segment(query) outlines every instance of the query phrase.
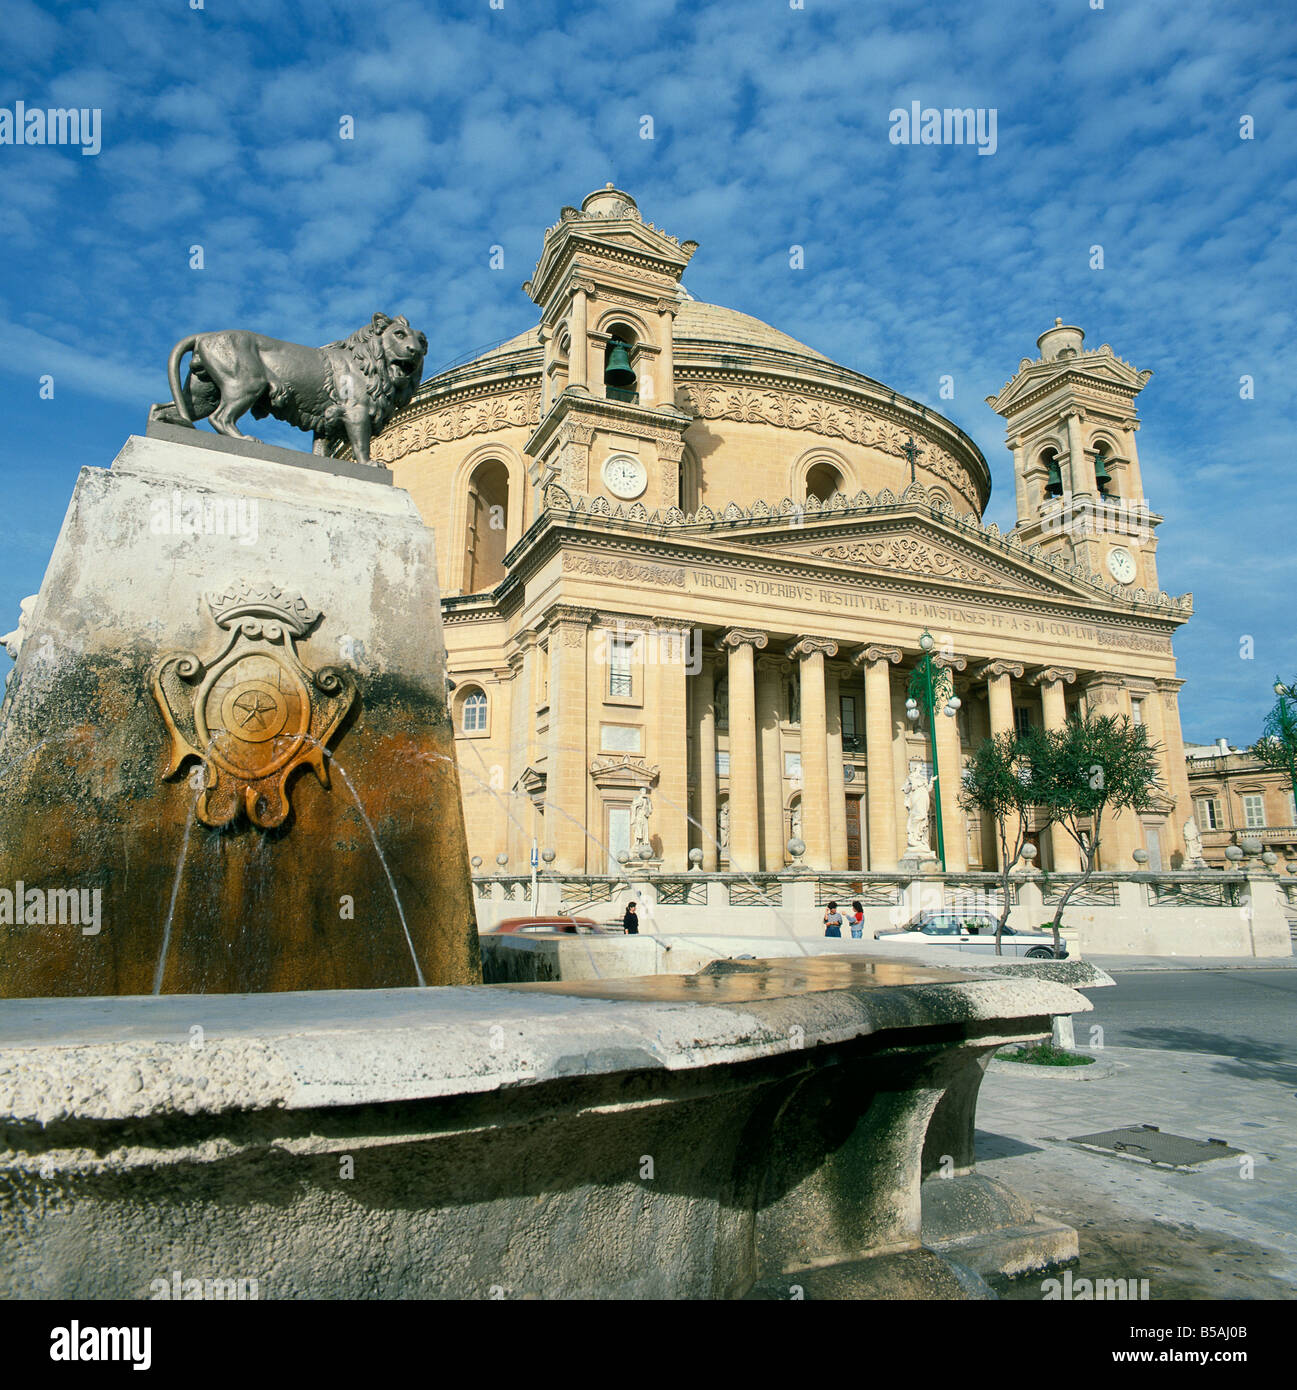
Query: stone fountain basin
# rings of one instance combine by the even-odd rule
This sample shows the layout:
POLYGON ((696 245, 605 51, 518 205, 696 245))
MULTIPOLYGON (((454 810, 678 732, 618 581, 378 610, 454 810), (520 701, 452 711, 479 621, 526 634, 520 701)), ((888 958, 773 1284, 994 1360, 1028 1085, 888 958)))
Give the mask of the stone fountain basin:
POLYGON ((0 1297, 146 1297, 158 1278, 254 1279, 262 1297, 791 1297, 785 1286, 840 1296, 964 1296, 967 1276, 923 1244, 921 1178, 939 1165, 972 1182, 972 1113, 984 1064, 999 1046, 1049 1033, 1051 1016, 1088 1011, 1085 997, 1050 979, 977 973, 858 955, 716 963, 703 973, 608 981, 306 993, 17 1000, 0 1004, 0 1297))

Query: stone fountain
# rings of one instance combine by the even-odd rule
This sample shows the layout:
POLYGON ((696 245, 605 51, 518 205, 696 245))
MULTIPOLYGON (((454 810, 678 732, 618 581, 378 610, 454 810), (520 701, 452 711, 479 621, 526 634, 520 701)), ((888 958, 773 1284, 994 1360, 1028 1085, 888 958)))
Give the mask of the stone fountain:
MULTIPOLYGON (((1050 1033, 1051 1019, 1090 1004, 1045 967, 973 973, 853 955, 716 962, 691 974, 483 986, 446 689, 433 537, 389 475, 364 462, 370 429, 349 395, 344 415, 315 419, 323 444, 344 430, 356 461, 267 447, 240 436, 226 398, 243 401, 265 373, 282 400, 310 399, 311 371, 291 390, 268 369, 301 366, 289 346, 195 340, 191 379, 172 399, 106 470, 83 469, 36 602, 26 611, 0 729, 0 1298, 988 1297, 981 1274, 1039 1268, 1076 1255, 1075 1231, 1043 1221, 973 1169, 973 1117, 982 1071, 997 1047, 1050 1033), (203 362, 220 347, 245 375, 215 382, 203 362), (190 421, 207 413, 221 434, 196 433, 190 421)), ((327 381, 347 370, 335 351, 327 381)))

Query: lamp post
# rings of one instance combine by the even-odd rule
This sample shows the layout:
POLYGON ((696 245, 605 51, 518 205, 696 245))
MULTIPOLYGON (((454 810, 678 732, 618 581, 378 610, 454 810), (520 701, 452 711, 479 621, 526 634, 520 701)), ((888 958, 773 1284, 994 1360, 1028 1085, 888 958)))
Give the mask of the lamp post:
POLYGON ((936 700, 944 699, 943 714, 953 719, 962 703, 954 693, 952 680, 946 668, 936 667, 932 654, 937 643, 926 629, 919 638, 921 656, 911 677, 906 705, 907 718, 917 722, 920 712, 920 702, 927 715, 934 784, 938 857, 943 874, 946 870, 940 779, 936 737, 936 700))

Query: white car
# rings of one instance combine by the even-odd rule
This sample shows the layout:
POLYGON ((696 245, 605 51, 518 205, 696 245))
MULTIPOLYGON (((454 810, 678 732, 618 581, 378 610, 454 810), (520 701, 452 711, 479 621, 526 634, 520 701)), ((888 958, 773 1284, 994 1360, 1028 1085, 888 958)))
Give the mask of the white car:
MULTIPOLYGON (((983 911, 960 911, 956 909, 923 911, 903 927, 877 930, 874 934, 875 940, 901 944, 948 945, 973 953, 994 955, 998 917, 983 911)), ((1001 955, 1042 959, 1066 959, 1068 955, 1065 945, 1054 951, 1052 934, 1017 929, 1006 925, 1001 936, 1001 955)))

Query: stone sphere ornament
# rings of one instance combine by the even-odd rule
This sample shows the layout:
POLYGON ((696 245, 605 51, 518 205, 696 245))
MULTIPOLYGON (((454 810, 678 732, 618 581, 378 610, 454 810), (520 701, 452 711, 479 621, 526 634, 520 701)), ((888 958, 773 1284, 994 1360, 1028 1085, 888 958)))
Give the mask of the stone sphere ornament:
POLYGON ((1255 856, 1260 854, 1262 849, 1262 845, 1259 839, 1250 837, 1242 839, 1241 846, 1244 853, 1249 856, 1255 856))
POLYGON ((496 856, 496 864, 502 868, 508 864, 508 854, 502 852, 496 856))
POLYGON ((641 861, 646 861, 651 860, 654 856, 654 852, 652 846, 646 843, 640 846, 638 850, 638 856, 641 861))
POLYGON ((1031 842, 1023 845, 1021 853, 1022 858, 1030 865, 1036 857, 1037 853, 1036 847, 1031 842))
POLYGON ((1141 848, 1137 848, 1132 853, 1133 860, 1141 867, 1149 862, 1149 855, 1147 851, 1141 848))
POLYGON ((553 863, 556 858, 556 851, 551 848, 547 848, 541 851, 541 859, 547 864, 553 863))
POLYGON ((1278 862, 1278 855, 1272 851, 1266 851, 1261 856, 1262 860, 1268 867, 1273 868, 1278 862))
POLYGON ((805 852, 806 848, 805 842, 798 838, 791 838, 787 843, 788 852, 796 859, 800 859, 805 852))
POLYGON ((477 870, 481 868, 483 861, 481 855, 474 855, 471 860, 471 864, 474 870, 477 870))
POLYGON ((1234 843, 1226 846, 1224 851, 1226 858, 1233 863, 1237 863, 1243 859, 1244 855, 1244 850, 1234 843))
POLYGON ((699 869, 703 858, 703 853, 700 848, 696 847, 689 851, 688 856, 691 868, 696 870, 699 869))
POLYGON ((628 851, 624 850, 617 853, 616 858, 618 863, 625 865, 630 861, 630 855, 628 851))

